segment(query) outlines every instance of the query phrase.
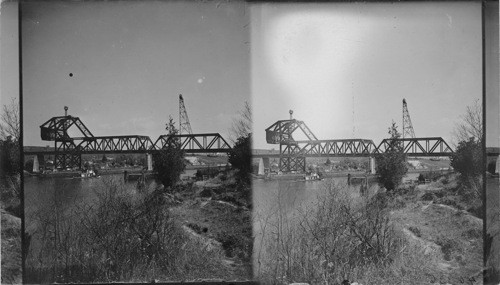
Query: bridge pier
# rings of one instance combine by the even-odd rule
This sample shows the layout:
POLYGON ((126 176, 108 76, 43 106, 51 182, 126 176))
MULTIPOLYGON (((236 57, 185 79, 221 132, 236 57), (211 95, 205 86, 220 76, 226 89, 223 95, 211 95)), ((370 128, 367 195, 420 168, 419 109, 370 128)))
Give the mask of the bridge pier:
POLYGON ((153 169, 153 167, 152 154, 150 153, 145 154, 147 155, 147 169, 148 171, 152 171, 153 169))
POLYGON ((33 169, 32 169, 34 173, 38 173, 40 169, 38 157, 38 155, 35 155, 34 158, 33 165, 33 169))
POLYGON ((266 173, 266 168, 269 169, 269 164, 270 166, 269 159, 270 158, 260 158, 258 171, 258 175, 265 175, 266 173))
POLYGON ((372 174, 376 174, 376 162, 375 157, 370 157, 370 164, 369 162, 370 168, 370 173, 372 174))
POLYGON ((284 156, 280 157, 279 163, 279 167, 280 171, 285 173, 294 172, 305 172, 306 170, 306 158, 303 156, 295 156, 291 155, 293 156, 284 156))

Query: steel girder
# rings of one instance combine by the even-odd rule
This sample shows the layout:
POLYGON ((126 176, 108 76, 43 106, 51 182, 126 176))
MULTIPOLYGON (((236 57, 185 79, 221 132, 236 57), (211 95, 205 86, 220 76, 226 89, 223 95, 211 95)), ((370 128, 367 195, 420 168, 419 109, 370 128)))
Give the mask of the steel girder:
POLYGON ((306 168, 306 160, 304 156, 281 156, 279 160, 279 170, 283 172, 291 172, 295 171, 300 172, 305 172, 306 168))
POLYGON ((77 152, 77 148, 72 139, 67 139, 62 141, 55 141, 55 148, 56 152, 55 157, 55 167, 64 169, 69 168, 81 168, 81 154, 77 152))
POLYGON ((305 156, 301 155, 299 146, 294 143, 289 144, 280 144, 279 170, 283 172, 289 172, 296 171, 301 172, 305 171, 306 165, 305 156))
POLYGON ((68 129, 75 125, 84 137, 82 138, 92 138, 93 136, 89 129, 88 129, 78 117, 74 117, 67 115, 68 116, 53 117, 40 126, 41 130, 41 139, 43 140, 54 141, 54 147, 56 152, 55 157, 55 167, 64 169, 69 168, 81 168, 81 155, 78 151, 78 146, 74 143, 75 138, 70 137, 68 133, 68 129))
POLYGON ((145 136, 132 135, 130 136, 115 136, 97 137, 87 138, 83 139, 78 146, 78 151, 86 154, 111 152, 118 153, 128 153, 147 152, 151 151, 154 145, 149 137, 145 136))
POLYGON ((338 156, 368 156, 375 151, 376 147, 372 140, 364 139, 344 139, 340 140, 327 140, 305 141, 298 141, 294 142, 298 145, 300 155, 311 157, 338 156))
POLYGON ((231 148, 225 139, 218 133, 194 134, 177 135, 173 136, 164 135, 160 136, 154 144, 148 136, 129 135, 131 136, 107 136, 95 137, 79 118, 68 115, 67 116, 53 117, 40 126, 42 140, 54 141, 54 150, 46 152, 25 152, 25 154, 55 154, 55 168, 81 168, 81 154, 121 153, 149 153, 161 150, 166 146, 168 140, 175 139, 180 140, 181 145, 181 149, 188 153, 207 153, 228 152, 231 148), (67 130, 73 126, 77 126, 82 135, 81 137, 70 137, 67 130))
POLYGON ((448 156, 454 153, 449 145, 440 137, 424 137, 422 138, 415 138, 393 139, 384 139, 375 150, 375 153, 382 153, 393 150, 393 146, 399 144, 402 148, 404 153, 410 156, 448 156))
POLYGON ((90 131, 83 123, 78 117, 73 117, 68 115, 68 116, 53 117, 40 126, 41 130, 41 139, 51 141, 58 141, 71 139, 67 133, 68 129, 74 125, 80 130, 84 137, 94 137, 90 131))
POLYGON ((306 125, 303 121, 300 121, 293 119, 289 120, 282 120, 278 121, 266 129, 266 139, 267 143, 272 144, 290 143, 294 142, 292 134, 294 132, 298 129, 300 129, 306 137, 310 140, 317 140, 316 136, 312 132, 306 125))
POLYGON ((180 141, 181 149, 188 153, 212 153, 227 152, 231 150, 230 146, 227 142, 220 134, 216 133, 205 133, 203 134, 193 134, 171 135, 164 135, 160 136, 154 144, 154 149, 159 150, 165 148, 169 141, 175 139, 180 141))

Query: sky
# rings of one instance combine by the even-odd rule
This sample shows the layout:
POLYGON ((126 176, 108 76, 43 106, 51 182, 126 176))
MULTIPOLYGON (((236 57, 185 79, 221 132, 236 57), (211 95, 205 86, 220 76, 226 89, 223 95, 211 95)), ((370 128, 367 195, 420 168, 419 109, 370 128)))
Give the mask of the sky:
POLYGON ((1 3, 0 12, 0 105, 9 105, 14 98, 18 103, 19 93, 19 72, 18 23, 18 18, 17 3, 5 1, 1 3))
MULTIPOLYGON (((324 3, 320 4, 288 3, 264 3, 251 6, 251 74, 252 102, 254 113, 254 148, 279 149, 279 145, 266 144, 264 130, 275 122, 289 118, 289 110, 292 109, 294 118, 305 122, 318 139, 346 139, 355 138, 372 139, 376 144, 388 136, 387 131, 393 119, 402 133, 402 100, 406 99, 416 137, 442 137, 451 144, 453 140, 452 130, 468 105, 472 105, 475 100, 482 100, 482 58, 481 9, 480 2, 435 2, 411 3, 324 3)), ((297 135, 296 139, 304 138, 297 135)))
MULTIPOLYGON (((254 148, 278 148, 266 143, 264 130, 276 121, 289 118, 288 110, 293 109, 295 118, 303 120, 319 139, 360 138, 372 139, 377 143, 387 135, 387 129, 393 120, 402 128, 402 99, 406 98, 416 136, 442 136, 448 141, 453 141, 452 129, 468 105, 481 98, 481 36, 480 5, 472 2, 371 3, 276 4, 217 1, 192 3, 184 1, 145 3, 129 1, 108 3, 50 2, 26 4, 23 11, 24 136, 26 145, 46 145, 52 143, 40 141, 39 126, 53 116, 63 115, 63 106, 69 106, 69 114, 79 117, 95 135, 148 135, 153 139, 164 133, 164 124, 170 114, 178 123, 178 94, 183 94, 193 132, 220 132, 226 137, 232 121, 247 100, 253 105, 254 125, 254 148)), ((17 3, 4 1, 0 10, 0 104, 7 104, 19 94, 18 60, 17 3)), ((498 9, 490 9, 485 12, 486 55, 486 72, 487 146, 499 146, 498 43, 498 9)))
MULTIPOLYGON (((131 135, 149 135, 153 141, 165 132, 165 125, 170 114, 178 126, 179 120, 179 93, 183 96, 193 133, 209 133, 218 132, 227 139, 232 122, 243 108, 245 101, 250 101, 250 48, 249 43, 250 33, 248 8, 246 3, 235 1, 190 2, 186 1, 150 1, 146 3, 134 1, 112 2, 53 2, 25 3, 22 9, 22 32, 24 145, 53 145, 40 139, 40 126, 52 117, 64 115, 64 105, 69 107, 68 114, 80 118, 94 136, 131 135)), ((69 135, 80 136, 75 128, 69 135)))

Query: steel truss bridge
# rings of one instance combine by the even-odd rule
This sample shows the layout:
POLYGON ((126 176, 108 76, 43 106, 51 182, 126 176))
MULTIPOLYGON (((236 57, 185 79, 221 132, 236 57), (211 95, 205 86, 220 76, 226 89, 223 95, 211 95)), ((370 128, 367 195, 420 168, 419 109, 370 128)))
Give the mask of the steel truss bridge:
MULTIPOLYGON (((279 144, 279 169, 284 172, 299 171, 305 171, 306 167, 306 157, 326 157, 330 156, 341 157, 375 157, 379 154, 400 149, 409 156, 414 156, 418 157, 427 156, 450 156, 453 152, 450 146, 440 137, 403 138, 395 139, 384 139, 378 146, 371 140, 365 139, 318 140, 304 122, 294 119, 278 121, 266 129, 266 141, 270 144, 279 144), (293 133, 299 129, 308 140, 294 140, 293 133)), ((272 156, 277 155, 257 155, 261 157, 272 156)))
POLYGON ((47 151, 24 151, 24 155, 54 155, 55 159, 54 163, 56 168, 81 168, 82 162, 81 158, 83 154, 138 153, 144 153, 149 154, 160 151, 166 148, 174 139, 180 144, 180 148, 186 153, 192 154, 207 153, 221 153, 228 152, 231 148, 227 141, 218 133, 185 134, 181 135, 162 135, 154 142, 147 136, 134 135, 122 136, 94 136, 81 120, 77 117, 67 115, 52 118, 40 126, 41 130, 41 139, 47 141, 54 141, 54 149, 47 151), (82 136, 78 137, 72 137, 68 134, 68 130, 73 127, 78 129, 82 136))

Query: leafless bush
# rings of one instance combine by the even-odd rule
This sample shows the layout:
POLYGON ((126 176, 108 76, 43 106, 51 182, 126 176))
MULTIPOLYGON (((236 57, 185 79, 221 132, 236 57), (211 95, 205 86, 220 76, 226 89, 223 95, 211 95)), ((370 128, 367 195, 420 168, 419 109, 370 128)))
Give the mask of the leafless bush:
POLYGON ((179 280, 186 278, 212 277, 211 272, 214 271, 221 275, 228 270, 223 269, 220 260, 222 253, 218 253, 201 245, 196 241, 189 239, 188 235, 169 212, 169 199, 162 192, 151 189, 132 194, 119 182, 102 178, 103 182, 95 190, 95 199, 90 203, 80 204, 69 209, 56 199, 51 207, 37 213, 39 227, 33 239, 39 244, 31 250, 27 260, 27 282, 47 282, 144 281, 167 276, 179 280))
POLYGON ((264 256, 258 255, 258 261, 264 269, 258 272, 260 280, 266 283, 287 284, 293 282, 306 282, 314 284, 321 283, 325 284, 339 282, 344 279, 355 280, 362 279, 364 271, 358 269, 366 267, 377 267, 382 268, 390 265, 397 255, 401 242, 389 221, 381 198, 353 198, 346 188, 333 184, 329 184, 325 186, 325 193, 318 197, 317 201, 311 208, 304 208, 295 215, 281 209, 281 199, 277 200, 277 208, 273 217, 268 218, 265 225, 261 225, 264 230, 265 241, 261 243, 268 255, 264 256))

